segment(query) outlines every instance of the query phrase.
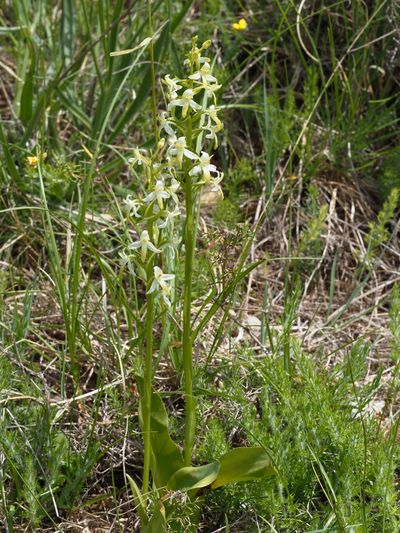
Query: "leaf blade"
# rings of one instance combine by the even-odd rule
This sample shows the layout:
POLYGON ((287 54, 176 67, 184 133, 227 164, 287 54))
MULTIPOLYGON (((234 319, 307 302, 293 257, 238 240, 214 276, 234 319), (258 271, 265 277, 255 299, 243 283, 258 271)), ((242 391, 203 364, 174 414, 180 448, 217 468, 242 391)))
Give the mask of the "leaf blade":
POLYGON ((217 478, 220 467, 220 461, 214 461, 211 463, 196 467, 185 467, 175 472, 169 480, 167 486, 169 490, 185 492, 206 487, 212 484, 217 478))
POLYGON ((217 477, 211 485, 212 490, 224 485, 234 483, 251 480, 256 480, 268 475, 275 475, 275 470, 271 464, 270 458, 263 448, 252 448, 240 447, 232 450, 227 453, 220 459, 221 467, 217 477))

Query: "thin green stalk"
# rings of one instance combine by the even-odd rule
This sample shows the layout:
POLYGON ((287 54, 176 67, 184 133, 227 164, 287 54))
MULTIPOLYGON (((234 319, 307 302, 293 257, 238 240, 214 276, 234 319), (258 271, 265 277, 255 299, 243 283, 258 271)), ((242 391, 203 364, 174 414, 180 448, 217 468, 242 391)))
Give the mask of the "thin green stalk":
MULTIPOLYGON (((149 489, 150 461, 151 453, 151 400, 152 390, 153 370, 152 366, 153 350, 153 337, 154 315, 154 294, 147 294, 147 305, 145 331, 146 341, 146 350, 145 363, 144 380, 143 403, 143 429, 144 451, 144 464, 143 469, 142 492, 145 497, 147 496, 149 489)), ((148 278, 153 268, 153 260, 150 260, 148 270, 148 278)))
POLYGON ((185 400, 185 435, 184 458, 185 465, 189 466, 191 462, 191 457, 194 440, 196 420, 196 408, 195 399, 193 395, 193 365, 192 361, 193 343, 191 319, 192 285, 193 263, 195 244, 195 236, 192 183, 189 174, 186 179, 185 193, 186 213, 185 242, 185 271, 184 294, 183 338, 183 358, 184 378, 185 400))

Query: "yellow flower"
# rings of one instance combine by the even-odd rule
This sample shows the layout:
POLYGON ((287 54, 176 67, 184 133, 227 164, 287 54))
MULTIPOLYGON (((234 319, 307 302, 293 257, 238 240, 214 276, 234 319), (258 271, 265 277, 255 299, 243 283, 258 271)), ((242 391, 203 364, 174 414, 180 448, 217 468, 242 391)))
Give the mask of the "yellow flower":
POLYGON ((39 158, 38 156, 27 156, 26 160, 28 165, 31 167, 36 168, 40 160, 45 160, 47 156, 47 153, 45 152, 40 152, 39 154, 39 158))
POLYGON ((36 167, 38 165, 39 159, 37 156, 29 156, 26 158, 27 160, 28 165, 32 167, 36 167))
POLYGON ((241 18, 238 22, 234 22, 232 25, 233 30, 242 31, 246 30, 248 26, 247 21, 243 18, 241 18))

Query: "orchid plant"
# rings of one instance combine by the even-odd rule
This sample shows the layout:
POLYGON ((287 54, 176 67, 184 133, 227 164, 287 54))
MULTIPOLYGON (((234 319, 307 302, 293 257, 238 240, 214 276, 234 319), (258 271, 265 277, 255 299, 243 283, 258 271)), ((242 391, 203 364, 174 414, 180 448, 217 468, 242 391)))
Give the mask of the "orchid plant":
POLYGON ((143 531, 165 531, 168 515, 165 494, 176 491, 186 492, 194 499, 204 487, 216 488, 227 483, 256 478, 273 472, 268 455, 260 448, 237 448, 210 464, 196 467, 191 466, 196 426, 196 397, 193 391, 193 344, 195 335, 192 322, 192 278, 201 191, 206 187, 222 195, 221 184, 223 174, 212 161, 212 151, 218 147, 218 135, 224 127, 219 117, 216 95, 221 86, 212 72, 211 60, 204 53, 212 43, 206 40, 199 48, 195 37, 184 64, 188 73, 183 79, 166 75, 163 81, 166 97, 166 110, 159 112, 155 148, 151 150, 135 148, 129 162, 131 169, 143 176, 147 192, 141 197, 128 196, 125 201, 127 220, 137 234, 136 240, 128 243, 121 255, 122 262, 129 265, 129 271, 142 280, 146 290, 145 338, 146 352, 142 377, 137 377, 140 394, 140 421, 144 443, 144 460, 142 489, 130 478, 131 487, 134 492, 141 520, 143 531), (153 349, 153 338, 156 316, 160 316, 175 312, 175 321, 182 324, 182 380, 185 403, 185 435, 183 451, 169 436, 167 413, 161 398, 153 389, 154 364, 153 349), (184 273, 183 302, 176 301, 175 274, 166 268, 172 262, 165 260, 169 252, 176 257, 184 255, 184 273), (152 490, 157 492, 158 503, 155 510, 148 512, 151 474, 152 490))

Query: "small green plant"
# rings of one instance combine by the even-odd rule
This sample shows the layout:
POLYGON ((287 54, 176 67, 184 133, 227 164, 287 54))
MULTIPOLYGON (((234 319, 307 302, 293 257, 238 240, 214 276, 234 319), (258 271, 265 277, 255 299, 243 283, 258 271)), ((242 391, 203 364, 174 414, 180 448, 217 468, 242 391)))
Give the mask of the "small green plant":
POLYGON ((130 162, 132 168, 141 170, 145 183, 144 197, 130 196, 126 199, 128 225, 135 229, 137 239, 126 243, 121 259, 145 290, 145 358, 142 375, 137 377, 140 394, 140 421, 144 442, 144 463, 142 491, 130 477, 131 486, 136 498, 143 531, 165 530, 172 501, 171 493, 186 493, 193 502, 206 487, 214 489, 231 483, 258 478, 274 472, 268 455, 263 448, 236 448, 202 466, 191 466, 196 429, 196 396, 194 390, 193 345, 202 327, 194 328, 192 316, 192 296, 194 260, 202 189, 207 188, 218 193, 223 175, 211 161, 211 153, 218 145, 218 134, 223 127, 217 111, 215 92, 221 87, 211 72, 210 58, 201 55, 212 44, 208 40, 199 48, 195 37, 185 63, 190 74, 182 78, 164 76, 167 98, 167 110, 158 115, 158 126, 155 103, 153 99, 155 147, 152 151, 136 148, 130 162), (169 435, 167 411, 160 395, 153 390, 154 362, 154 331, 156 320, 160 317, 162 326, 170 331, 176 326, 169 324, 172 314, 176 323, 182 322, 182 368, 181 379, 184 389, 185 411, 184 454, 169 435), (180 256, 184 256, 184 275, 182 294, 175 282, 175 274, 180 256), (150 519, 147 508, 150 493, 150 472, 157 503, 150 519), (183 227, 180 222, 183 213, 183 227))

